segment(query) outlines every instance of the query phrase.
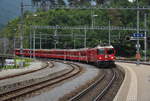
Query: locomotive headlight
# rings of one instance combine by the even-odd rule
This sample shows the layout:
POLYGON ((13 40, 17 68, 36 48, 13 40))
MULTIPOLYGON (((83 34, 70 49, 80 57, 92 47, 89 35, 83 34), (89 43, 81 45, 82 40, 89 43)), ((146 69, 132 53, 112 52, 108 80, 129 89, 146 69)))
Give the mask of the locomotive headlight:
POLYGON ((111 59, 114 59, 114 57, 111 57, 111 59))
POLYGON ((102 58, 103 57, 99 57, 100 61, 102 58))

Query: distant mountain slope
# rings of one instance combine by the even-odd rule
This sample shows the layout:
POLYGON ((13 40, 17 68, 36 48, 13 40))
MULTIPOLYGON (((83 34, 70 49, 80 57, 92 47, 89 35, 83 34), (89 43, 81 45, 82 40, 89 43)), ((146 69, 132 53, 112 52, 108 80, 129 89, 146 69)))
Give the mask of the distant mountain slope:
MULTIPOLYGON (((15 17, 20 15, 20 4, 21 0, 0 0, 0 28, 7 24, 9 20, 14 19, 12 18, 16 18, 15 17)), ((31 4, 31 0, 22 0, 25 2, 23 3, 31 4)))

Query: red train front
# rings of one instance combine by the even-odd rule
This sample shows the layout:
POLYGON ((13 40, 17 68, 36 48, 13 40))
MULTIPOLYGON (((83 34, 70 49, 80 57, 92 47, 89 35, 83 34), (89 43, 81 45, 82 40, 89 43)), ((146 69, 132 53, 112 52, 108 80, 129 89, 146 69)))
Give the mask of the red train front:
POLYGON ((98 66, 105 65, 113 65, 115 60, 115 53, 116 53, 113 47, 111 46, 98 46, 97 49, 97 64, 98 66))

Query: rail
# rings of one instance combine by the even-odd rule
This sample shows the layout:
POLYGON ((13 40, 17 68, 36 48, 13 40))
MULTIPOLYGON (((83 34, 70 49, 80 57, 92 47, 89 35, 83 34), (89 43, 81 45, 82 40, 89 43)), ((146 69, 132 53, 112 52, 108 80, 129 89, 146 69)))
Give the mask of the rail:
POLYGON ((116 72, 113 70, 112 69, 113 76, 109 83, 108 84, 103 90, 93 101, 99 101, 101 98, 102 100, 102 98, 105 94, 107 91, 111 86, 115 80, 116 76, 116 72))
POLYGON ((81 98, 79 97, 81 97, 86 93, 92 89, 105 78, 105 74, 103 74, 99 79, 87 88, 83 90, 83 91, 79 93, 75 96, 68 100, 71 101, 77 101, 77 100, 81 98))
POLYGON ((103 99, 104 101, 108 99, 104 98, 108 95, 110 96, 110 99, 108 100, 112 100, 115 96, 121 84, 123 81, 123 77, 122 72, 117 68, 118 69, 114 68, 110 68, 112 69, 103 69, 105 70, 101 73, 104 73, 99 76, 100 78, 98 79, 87 88, 86 88, 80 92, 76 95, 70 98, 69 101, 77 101, 79 100, 92 101, 90 100, 94 101, 98 101, 103 99), (110 92, 112 93, 113 91, 113 94, 110 94, 110 92), (120 72, 121 74, 122 76, 120 76, 120 72), (113 85, 115 88, 112 87, 113 85), (116 88, 117 86, 118 88, 116 88), (114 90, 115 89, 115 92, 114 90))
POLYGON ((6 92, 7 93, 0 94, 1 101, 8 101, 21 97, 26 96, 24 95, 29 94, 35 91, 37 91, 43 88, 47 88, 45 87, 51 86, 65 80, 70 78, 80 73, 81 71, 82 70, 80 66, 76 65, 71 63, 70 65, 68 62, 68 66, 69 65, 73 68, 67 71, 61 72, 63 73, 57 73, 59 74, 54 77, 52 77, 50 76, 38 79, 39 80, 38 82, 30 83, 28 83, 30 84, 25 86, 12 91, 6 92))

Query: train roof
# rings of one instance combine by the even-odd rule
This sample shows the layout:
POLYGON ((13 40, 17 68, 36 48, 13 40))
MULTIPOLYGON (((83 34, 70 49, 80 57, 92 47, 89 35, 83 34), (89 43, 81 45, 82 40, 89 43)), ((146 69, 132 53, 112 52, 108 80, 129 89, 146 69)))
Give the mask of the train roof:
POLYGON ((113 48, 113 46, 112 45, 106 46, 101 46, 99 45, 95 48, 113 48))
MULTIPOLYGON (((97 46, 94 48, 87 48, 73 49, 35 49, 35 51, 83 51, 88 50, 95 49, 99 48, 97 49, 106 48, 113 48, 113 46, 111 45, 107 46, 109 45, 105 46, 97 45, 99 46, 97 46)), ((23 49, 26 50, 31 50, 29 49, 23 49)), ((17 50, 21 50, 19 49, 14 49, 17 50)), ((34 50, 33 48, 32 50, 34 50)))
POLYGON ((66 51, 70 50, 68 51, 83 51, 89 49, 87 48, 81 48, 79 49, 49 49, 51 50, 62 51, 62 50, 66 51))
MULTIPOLYGON (((69 51, 67 50, 72 51, 83 51, 89 49, 87 48, 82 48, 80 49, 32 49, 31 50, 40 51, 63 51, 61 50, 65 51, 69 51)), ((24 50, 29 50, 31 49, 23 49, 24 50)), ((19 49, 14 49, 17 50, 21 50, 19 49)))

